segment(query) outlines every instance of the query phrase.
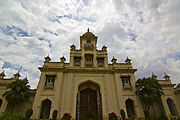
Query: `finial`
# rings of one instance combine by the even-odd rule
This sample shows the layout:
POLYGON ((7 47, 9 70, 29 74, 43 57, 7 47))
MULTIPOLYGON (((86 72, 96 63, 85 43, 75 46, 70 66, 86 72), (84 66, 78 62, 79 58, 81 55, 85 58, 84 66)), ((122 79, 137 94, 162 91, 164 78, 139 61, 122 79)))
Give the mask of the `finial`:
POLYGON ((113 55, 113 57, 111 61, 114 65, 115 64, 117 60, 113 55))
POLYGON ((60 59, 60 62, 63 63, 66 61, 65 56, 64 58, 64 54, 60 59))
POLYGON ((164 73, 165 75, 164 76, 165 80, 170 80, 170 76, 167 75, 165 71, 164 73))
POLYGON ((89 31, 89 26, 87 31, 88 33, 89 31))
POLYGON ((4 69, 2 73, 0 73, 0 79, 3 79, 5 76, 5 74, 4 69))
POLYGON ((152 78, 156 80, 157 80, 157 76, 152 72, 152 78))
POLYGON ((51 60, 50 56, 49 58, 49 53, 48 56, 47 55, 44 59, 46 60, 43 62, 50 62, 51 60))
POLYGON ((127 64, 131 64, 131 59, 128 58, 128 55, 125 61, 127 64))
POLYGON ((19 70, 18 72, 14 74, 14 79, 19 79, 20 76, 21 78, 20 72, 19 74, 19 70))
POLYGON ((152 73, 152 77, 154 75, 153 71, 152 73))

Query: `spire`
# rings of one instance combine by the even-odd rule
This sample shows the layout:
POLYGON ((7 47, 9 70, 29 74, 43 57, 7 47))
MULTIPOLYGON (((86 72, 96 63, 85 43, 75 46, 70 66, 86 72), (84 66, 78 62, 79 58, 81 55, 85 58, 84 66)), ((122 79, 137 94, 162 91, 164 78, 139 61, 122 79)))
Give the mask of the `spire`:
POLYGON ((89 28, 88 26, 87 32, 89 32, 89 28))
POLYGON ((164 72, 165 75, 164 76, 165 80, 170 80, 170 76, 169 76, 164 72))
POLYGON ((111 61, 114 65, 117 61, 116 57, 115 59, 114 57, 114 55, 111 61))
POLYGON ((48 56, 50 55, 46 56, 44 59, 46 60, 43 62, 50 62, 51 60, 52 59, 48 56))
POLYGON ((4 71, 0 73, 0 79, 2 79, 6 76, 4 71))
POLYGON ((19 70, 18 72, 14 74, 14 79, 19 79, 20 76, 21 78, 20 72, 19 74, 19 70))
POLYGON ((106 51, 107 49, 108 48, 104 45, 102 48, 103 51, 106 51))
POLYGON ((153 79, 157 80, 157 76, 152 72, 152 79, 153 79))
POLYGON ((63 56, 60 58, 60 62, 63 63, 66 61, 65 57, 63 56))
POLYGON ((74 44, 70 46, 71 50, 75 50, 76 48, 76 46, 74 44))
POLYGON ((128 58, 128 55, 127 58, 125 61, 127 64, 131 64, 131 59, 128 58))

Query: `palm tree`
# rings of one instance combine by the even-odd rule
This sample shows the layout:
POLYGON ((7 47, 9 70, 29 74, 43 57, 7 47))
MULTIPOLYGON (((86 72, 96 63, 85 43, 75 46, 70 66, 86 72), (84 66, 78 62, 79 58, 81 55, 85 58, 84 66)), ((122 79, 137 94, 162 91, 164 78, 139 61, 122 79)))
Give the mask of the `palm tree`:
POLYGON ((28 101, 30 94, 30 86, 28 84, 27 78, 26 78, 22 80, 18 79, 16 79, 16 80, 9 84, 8 84, 6 88, 9 90, 7 91, 3 94, 3 96, 8 102, 8 103, 12 104, 11 114, 13 113, 14 107, 15 105, 25 101, 28 101))
POLYGON ((140 98, 144 105, 144 107, 145 117, 149 117, 149 110, 150 106, 153 106, 153 104, 155 101, 159 101, 161 97, 162 94, 164 94, 162 90, 162 87, 161 86, 156 79, 152 78, 141 78, 143 79, 138 79, 136 82, 136 93, 140 98))

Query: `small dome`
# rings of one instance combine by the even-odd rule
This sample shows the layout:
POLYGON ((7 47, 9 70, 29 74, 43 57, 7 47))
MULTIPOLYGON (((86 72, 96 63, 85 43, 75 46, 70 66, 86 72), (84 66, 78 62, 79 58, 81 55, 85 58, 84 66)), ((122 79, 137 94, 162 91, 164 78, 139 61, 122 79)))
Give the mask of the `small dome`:
POLYGON ((87 31, 87 32, 82 35, 85 36, 96 36, 91 32, 89 32, 89 27, 87 31))

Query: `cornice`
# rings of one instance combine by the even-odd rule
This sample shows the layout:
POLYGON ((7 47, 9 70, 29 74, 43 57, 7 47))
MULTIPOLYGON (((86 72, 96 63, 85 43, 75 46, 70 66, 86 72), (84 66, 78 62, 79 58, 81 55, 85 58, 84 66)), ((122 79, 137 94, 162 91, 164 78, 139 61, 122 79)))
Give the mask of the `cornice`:
POLYGON ((94 68, 50 68, 42 67, 38 67, 41 72, 60 72, 69 73, 67 72, 74 73, 133 73, 137 71, 137 69, 130 69, 114 68, 111 69, 107 68, 102 69, 94 68))

